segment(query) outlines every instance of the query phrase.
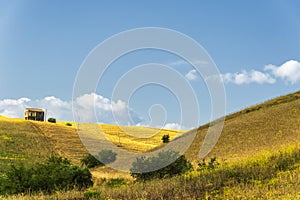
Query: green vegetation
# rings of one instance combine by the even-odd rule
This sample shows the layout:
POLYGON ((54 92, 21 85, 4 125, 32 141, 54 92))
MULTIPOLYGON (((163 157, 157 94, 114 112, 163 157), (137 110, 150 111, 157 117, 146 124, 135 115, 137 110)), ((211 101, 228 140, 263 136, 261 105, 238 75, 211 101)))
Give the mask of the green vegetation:
POLYGON ((61 158, 62 157, 51 156, 48 161, 42 164, 38 164, 33 167, 27 168, 22 165, 18 166, 12 165, 10 169, 6 173, 2 174, 0 182, 0 194, 12 194, 23 193, 36 192, 41 191, 46 193, 50 193, 56 190, 64 190, 76 188, 79 189, 84 189, 88 187, 93 185, 91 178, 93 177, 87 168, 81 168, 76 166, 72 166, 69 160, 61 158))
MULTIPOLYGON (((43 194, 34 194, 31 196, 10 196, 11 199, 32 199, 36 198, 61 199, 81 199, 85 198, 98 199, 188 199, 266 199, 288 199, 292 200, 300 198, 300 146, 293 146, 277 152, 269 153, 263 153, 257 156, 242 162, 238 161, 231 163, 222 162, 215 167, 199 170, 189 171, 182 175, 179 175, 168 178, 134 182, 123 184, 107 184, 110 182, 122 182, 111 180, 104 182, 105 184, 98 185, 83 192, 70 191, 63 194, 47 196, 43 194)), ((207 166, 212 161, 205 162, 207 166)))
POLYGON ((164 152, 160 152, 157 157, 153 157, 147 158, 145 157, 137 158, 136 162, 134 162, 131 170, 131 174, 136 180, 141 181, 149 180, 157 178, 164 178, 171 177, 177 175, 182 174, 192 169, 192 166, 190 162, 186 160, 185 156, 173 151, 166 151, 164 152), (158 165, 162 165, 164 163, 171 163, 171 164, 160 169, 156 170, 158 165))
POLYGON ((49 117, 48 122, 52 123, 56 123, 56 119, 54 118, 50 118, 49 117))
POLYGON ((72 126, 72 123, 68 122, 64 125, 68 126, 72 126))
POLYGON ((98 157, 99 159, 104 165, 107 164, 114 162, 116 160, 116 156, 117 154, 111 150, 103 150, 99 152, 98 157))
POLYGON ((111 150, 101 150, 96 157, 91 154, 87 154, 82 160, 81 158, 81 164, 84 165, 89 168, 92 168, 105 165, 113 162, 116 160, 116 156, 117 154, 111 150))
POLYGON ((85 192, 84 193, 84 198, 89 199, 102 199, 101 194, 100 192, 93 190, 89 190, 85 192))
POLYGON ((216 157, 212 157, 208 163, 207 163, 204 158, 203 160, 198 162, 198 169, 199 171, 210 170, 217 168, 220 164, 221 163, 217 162, 217 158, 216 157))
POLYGON ((110 187, 114 188, 112 187, 116 187, 125 186, 127 184, 126 180, 122 178, 112 178, 114 179, 110 179, 106 184, 106 186, 110 187))
POLYGON ((100 187, 99 192, 108 199, 264 199, 268 198, 273 199, 277 199, 281 197, 286 197, 286 199, 296 199, 300 197, 300 184, 299 180, 300 176, 300 147, 294 147, 289 149, 268 155, 264 154, 244 162, 238 162, 230 164, 226 163, 221 163, 213 168, 208 168, 204 170, 189 171, 183 175, 162 179, 156 179, 145 182, 137 182, 121 188, 108 188, 100 187), (242 191, 237 190, 242 187, 242 191), (238 197, 235 192, 240 195, 238 197))
POLYGON ((81 164, 84 165, 89 168, 93 168, 101 165, 103 164, 95 157, 91 154, 87 154, 82 160, 81 158, 81 164))
POLYGON ((163 143, 168 143, 170 141, 170 137, 167 133, 166 135, 163 135, 162 139, 163 143))

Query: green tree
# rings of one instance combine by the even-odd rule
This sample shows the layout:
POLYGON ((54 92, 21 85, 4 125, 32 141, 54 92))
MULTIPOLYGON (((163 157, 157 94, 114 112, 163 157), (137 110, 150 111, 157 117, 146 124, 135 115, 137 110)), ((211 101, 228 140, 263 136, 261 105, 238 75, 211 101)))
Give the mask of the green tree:
POLYGON ((165 134, 167 135, 163 135, 162 139, 163 143, 168 143, 170 141, 170 137, 169 134, 165 134))

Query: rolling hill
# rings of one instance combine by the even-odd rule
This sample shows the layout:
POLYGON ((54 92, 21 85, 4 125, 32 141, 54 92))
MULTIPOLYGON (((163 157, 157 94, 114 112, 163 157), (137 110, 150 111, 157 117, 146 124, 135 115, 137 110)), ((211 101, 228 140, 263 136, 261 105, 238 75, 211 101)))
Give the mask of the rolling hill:
MULTIPOLYGON (((300 199, 300 193, 299 160, 300 156, 300 91, 279 97, 226 116, 224 127, 221 135, 216 145, 207 157, 217 157, 219 161, 223 159, 228 160, 215 170, 201 171, 195 170, 181 176, 144 182, 131 182, 129 173, 117 172, 107 167, 101 167, 91 170, 96 182, 93 190, 109 199, 193 199, 197 198, 210 199, 300 199), (105 185, 112 178, 123 178, 127 181, 124 187, 109 187, 105 185)), ((4 171, 9 164, 22 162, 26 165, 31 165, 45 160, 53 153, 69 158, 74 164, 79 164, 80 160, 87 152, 79 137, 74 122, 71 126, 65 126, 65 122, 59 122, 55 124, 0 117, 0 173, 4 171)), ((134 152, 138 151, 143 152, 160 148, 162 135, 169 134, 171 139, 178 140, 188 138, 189 134, 170 130, 161 130, 144 127, 122 127, 111 125, 100 125, 107 138, 117 145, 134 152), (154 135, 149 138, 133 137, 137 134, 143 136, 154 135)), ((199 159, 198 152, 204 140, 209 124, 198 127, 196 136, 189 149, 185 152, 185 156, 196 165, 199 159)), ((47 196, 45 194, 19 195, 11 197, 17 199, 45 199, 50 198, 67 199, 84 199, 84 191, 70 191, 69 192, 47 196)))
MULTIPOLYGON (((53 153, 69 159, 75 164, 80 164, 80 161, 88 152, 82 143, 78 135, 75 124, 72 123, 73 126, 66 126, 64 122, 59 122, 56 124, 46 122, 26 121, 22 119, 15 119, 3 117, 0 117, 0 161, 1 169, 5 171, 5 167, 11 163, 17 163, 21 162, 28 165, 44 161, 53 153)), ((159 129, 144 127, 125 127, 110 125, 99 125, 104 132, 106 137, 115 144, 120 145, 124 148, 130 151, 138 151, 142 152, 147 151, 161 144, 161 137, 165 134, 169 134, 172 139, 182 134, 180 131, 159 129), (155 135, 146 139, 133 137, 137 134, 155 135)))
MULTIPOLYGON (((223 131, 215 147, 210 153, 208 157, 216 156, 220 159, 235 160, 244 159, 256 155, 263 151, 270 151, 277 150, 285 146, 292 145, 300 143, 300 91, 291 94, 279 97, 245 109, 227 116, 225 122, 223 131)), ((75 164, 79 164, 82 157, 88 153, 81 141, 77 133, 75 124, 72 126, 65 126, 65 122, 60 122, 56 124, 45 122, 26 121, 21 119, 13 119, 4 117, 0 117, 0 161, 1 169, 5 169, 5 165, 9 163, 20 162, 31 164, 45 160, 50 154, 54 153, 70 159, 75 164)), ((110 140, 115 144, 120 145, 127 150, 143 152, 160 147, 162 135, 169 134, 172 139, 186 136, 182 132, 170 130, 162 130, 146 127, 122 127, 111 125, 100 125, 106 136, 110 140), (138 134, 151 135, 156 134, 150 138, 146 138, 133 137, 138 134), (130 135, 124 132, 131 133, 130 135)), ((190 147, 185 154, 187 158, 193 161, 199 159, 198 154, 207 130, 209 123, 198 128, 196 137, 190 147)))
MULTIPOLYGON (((216 145, 207 157, 215 156, 221 159, 234 160, 243 159, 254 156, 264 151, 271 151, 280 149, 286 146, 298 144, 300 143, 300 91, 294 93, 279 97, 245 109, 227 116, 226 117, 222 133, 216 145)), ((191 160, 199 159, 198 154, 209 125, 207 124, 198 128, 196 137, 185 155, 191 160)))

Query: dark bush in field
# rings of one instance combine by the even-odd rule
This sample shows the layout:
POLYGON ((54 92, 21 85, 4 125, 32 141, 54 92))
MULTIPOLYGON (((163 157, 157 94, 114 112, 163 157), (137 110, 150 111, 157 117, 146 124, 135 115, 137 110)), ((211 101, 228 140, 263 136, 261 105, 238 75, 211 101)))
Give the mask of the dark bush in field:
POLYGON ((68 126, 72 126, 72 123, 68 122, 64 125, 68 126))
POLYGON ((90 154, 88 154, 82 159, 81 160, 81 164, 84 165, 89 168, 92 168, 102 165, 102 164, 97 158, 90 154))
POLYGON ((51 156, 46 163, 36 165, 36 166, 31 168, 27 168, 22 165, 18 166, 12 165, 9 171, 5 175, 2 179, 0 185, 0 194, 12 194, 32 192, 43 192, 50 193, 57 190, 64 190, 76 188, 79 189, 85 189, 93 184, 92 180, 92 176, 90 172, 87 168, 83 168, 76 166, 71 165, 69 160, 61 158, 62 157, 51 156))
POLYGON ((132 176, 138 180, 144 181, 156 178, 160 178, 171 177, 178 174, 182 174, 192 169, 192 166, 190 162, 186 159, 184 155, 179 155, 179 153, 177 152, 172 151, 168 150, 170 151, 160 152, 157 157, 153 157, 147 158, 145 157, 137 158, 136 162, 133 163, 131 170, 131 176, 132 176), (169 165, 155 171, 151 171, 156 168, 157 163, 169 163, 169 161, 175 161, 169 165))
POLYGON ((111 150, 103 150, 99 152, 97 157, 93 156, 92 154, 88 154, 81 160, 81 164, 87 166, 85 167, 91 168, 99 166, 104 166, 102 165, 108 164, 115 161, 116 160, 116 156, 117 154, 111 150))
POLYGON ((116 156, 117 154, 111 150, 103 150, 99 152, 98 157, 100 161, 104 164, 108 164, 114 162, 116 160, 116 156))
POLYGON ((54 118, 50 118, 49 117, 48 122, 52 123, 56 123, 56 119, 54 118))
POLYGON ((168 143, 170 141, 170 137, 169 134, 165 134, 167 135, 163 135, 162 139, 163 143, 168 143))

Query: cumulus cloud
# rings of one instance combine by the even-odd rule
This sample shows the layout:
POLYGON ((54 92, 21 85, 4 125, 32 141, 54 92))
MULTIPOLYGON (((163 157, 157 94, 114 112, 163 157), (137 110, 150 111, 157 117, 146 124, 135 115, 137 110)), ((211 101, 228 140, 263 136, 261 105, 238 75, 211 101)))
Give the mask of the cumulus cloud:
POLYGON ((192 127, 187 127, 177 123, 166 123, 163 128, 163 129, 174 130, 189 130, 194 128, 192 127))
POLYGON ((176 130, 180 130, 181 129, 181 125, 177 123, 168 123, 166 124, 165 124, 163 128, 165 129, 176 130))
POLYGON ((24 109, 26 106, 31 100, 27 98, 21 98, 17 99, 5 99, 0 101, 0 115, 16 118, 21 116, 22 114, 23 116, 24 109))
POLYGON ((142 120, 133 110, 129 108, 126 102, 119 100, 115 101, 111 101, 111 100, 95 93, 86 94, 79 97, 75 99, 74 104, 74 108, 75 114, 77 119, 81 121, 95 123, 95 122, 106 123, 110 123, 122 125, 134 125, 138 123, 142 120))
POLYGON ((243 71, 239 73, 229 73, 223 74, 221 75, 222 79, 225 83, 233 83, 238 85, 245 84, 254 83, 263 84, 265 83, 272 84, 276 82, 276 78, 275 80, 270 74, 254 70, 252 70, 248 72, 247 71, 243 71))
POLYGON ((198 78, 198 74, 196 70, 194 69, 190 70, 185 76, 188 80, 196 80, 198 78))
MULTIPOLYGON (((74 100, 73 105, 79 117, 79 120, 83 122, 92 122, 111 123, 123 125, 133 125, 140 122, 141 118, 128 107, 126 103, 120 100, 114 102, 109 99, 97 94, 94 93, 90 94, 86 94, 79 97, 74 100), (97 117, 98 121, 94 121, 97 117)), ((73 117, 72 106, 72 101, 65 101, 59 98, 53 96, 49 96, 42 99, 32 100, 28 98, 12 99, 8 99, 0 100, 0 115, 16 118, 23 118, 24 113, 24 109, 28 107, 41 108, 46 109, 47 114, 47 118, 51 117, 55 117, 59 120, 72 121, 73 117)))
POLYGON ((300 81, 300 62, 293 60, 289 60, 291 61, 288 61, 279 66, 272 65, 268 65, 263 68, 267 71, 271 71, 271 72, 274 76, 282 79, 283 80, 292 84, 294 84, 300 81))

